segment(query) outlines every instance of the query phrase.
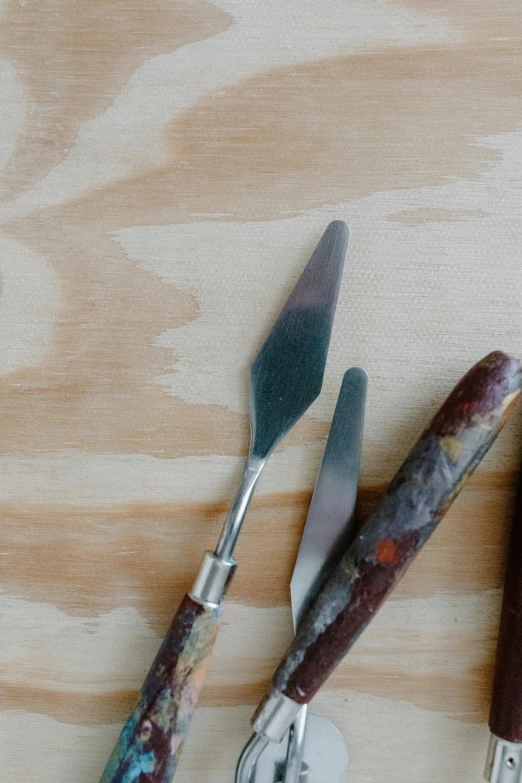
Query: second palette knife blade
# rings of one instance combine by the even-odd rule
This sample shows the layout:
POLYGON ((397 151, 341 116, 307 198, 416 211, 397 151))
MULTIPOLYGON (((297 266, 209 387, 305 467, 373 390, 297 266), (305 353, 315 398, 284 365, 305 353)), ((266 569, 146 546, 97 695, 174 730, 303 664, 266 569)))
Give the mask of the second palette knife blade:
MULTIPOLYGON (((339 395, 322 463, 312 498, 291 581, 291 598, 294 629, 330 575, 340 556, 355 534, 355 520, 354 516, 360 468, 367 385, 367 375, 361 368, 351 368, 345 374, 339 395)), ((323 718, 311 714, 308 734, 306 730, 308 719, 306 706, 299 713, 290 731, 287 746, 286 759, 281 757, 281 748, 285 749, 285 740, 278 746, 271 745, 262 752, 262 745, 257 741, 247 745, 238 766, 236 781, 240 783, 298 783, 305 769, 307 783, 321 783, 325 778, 325 763, 331 766, 330 779, 340 778, 346 768, 347 754, 343 739, 335 727, 323 718)))

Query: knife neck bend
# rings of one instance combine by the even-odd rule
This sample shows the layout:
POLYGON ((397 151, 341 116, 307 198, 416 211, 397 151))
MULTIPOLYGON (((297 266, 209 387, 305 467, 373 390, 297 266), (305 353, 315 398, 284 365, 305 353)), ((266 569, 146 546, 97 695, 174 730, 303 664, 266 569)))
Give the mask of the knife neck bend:
POLYGON ((233 552, 256 485, 262 470, 268 457, 262 457, 249 453, 245 465, 241 481, 228 514, 219 540, 215 552, 216 557, 226 561, 232 561, 233 552))
POLYGON ((237 564, 232 556, 239 533, 256 485, 266 460, 251 454, 247 458, 241 482, 225 522, 219 542, 214 553, 206 552, 190 594, 191 598, 201 604, 210 607, 219 605, 235 572, 237 564))

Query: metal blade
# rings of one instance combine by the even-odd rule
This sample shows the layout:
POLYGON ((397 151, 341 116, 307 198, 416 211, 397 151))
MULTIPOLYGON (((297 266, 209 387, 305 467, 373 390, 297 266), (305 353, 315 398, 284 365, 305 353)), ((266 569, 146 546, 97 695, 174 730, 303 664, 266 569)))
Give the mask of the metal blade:
POLYGON ((311 502, 291 582, 291 601, 295 629, 304 614, 315 598, 354 536, 354 514, 359 476, 367 385, 367 375, 361 368, 351 368, 345 373, 335 411, 322 463, 311 502))
POLYGON ((338 294, 349 238, 349 228, 341 221, 334 221, 329 225, 251 367, 251 415, 252 439, 251 454, 261 458, 267 457, 276 444, 297 421, 320 393, 324 372, 338 294))
MULTIPOLYGON (((360 466, 367 383, 366 373, 361 368, 351 368, 344 376, 323 458, 304 529, 291 583, 292 608, 295 627, 329 576, 345 548, 354 536, 354 513, 360 466)), ((281 783, 289 777, 312 781, 337 780, 345 773, 348 759, 344 741, 338 731, 326 720, 318 731, 316 715, 307 716, 306 704, 296 718, 300 725, 299 735, 287 733, 279 744, 271 743, 263 735, 255 734, 243 749, 236 771, 235 783, 281 783), (312 756, 318 748, 321 754, 319 763, 314 767, 312 756), (307 721, 312 724, 312 731, 306 730, 307 721), (330 771, 328 765, 333 761, 335 767, 330 771), (324 776, 328 769, 334 776, 324 776)))

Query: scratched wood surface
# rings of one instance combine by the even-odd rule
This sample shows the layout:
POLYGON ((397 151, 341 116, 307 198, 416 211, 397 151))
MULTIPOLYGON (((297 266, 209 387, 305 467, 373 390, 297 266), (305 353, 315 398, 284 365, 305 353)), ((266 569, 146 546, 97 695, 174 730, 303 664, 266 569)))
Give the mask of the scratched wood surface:
MULTIPOLYGON (((364 518, 441 398, 470 364, 497 346, 522 357, 522 278, 520 224, 522 201, 522 7, 519 0, 148 0, 3 0, 0 4, 0 411, 0 765, 5 783, 95 783, 179 600, 191 583, 203 550, 215 543, 248 441, 246 369, 329 219, 344 218, 352 227, 352 240, 322 396, 269 462, 238 547, 239 571, 231 589, 222 632, 177 778, 180 783, 231 782, 235 760, 249 732, 249 716, 291 634, 287 586, 342 374, 353 363, 367 368, 370 384, 359 513, 364 518)), ((341 729, 351 749, 351 781, 413 783, 480 780, 487 740, 486 724, 508 522, 522 437, 520 411, 389 602, 313 706, 341 729)))

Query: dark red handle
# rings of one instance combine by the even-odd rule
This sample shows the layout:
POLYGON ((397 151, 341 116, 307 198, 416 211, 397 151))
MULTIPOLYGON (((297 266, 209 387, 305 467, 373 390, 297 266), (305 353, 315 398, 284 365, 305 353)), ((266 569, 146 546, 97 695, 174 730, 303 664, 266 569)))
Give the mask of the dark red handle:
POLYGON ((170 783, 174 775, 184 739, 187 735, 218 631, 221 612, 221 607, 211 607, 198 603, 186 594, 183 600, 144 683, 135 709, 126 722, 109 761, 99 783, 129 783, 133 781, 146 781, 150 783, 170 783))
POLYGON ((520 474, 509 548, 508 560, 497 649, 493 691, 489 724, 492 733, 504 740, 512 742, 522 742, 522 470, 520 474))
MULTIPOLYGON (((507 411, 520 392, 521 369, 518 363, 501 352, 494 352, 473 367, 452 392, 419 440, 395 477, 376 510, 366 523, 300 626, 293 644, 274 675, 273 686, 296 703, 307 703, 317 691, 366 627, 414 557, 429 537, 470 474, 487 451, 504 422, 507 411)), ((517 597, 521 595, 517 581, 517 597)))

